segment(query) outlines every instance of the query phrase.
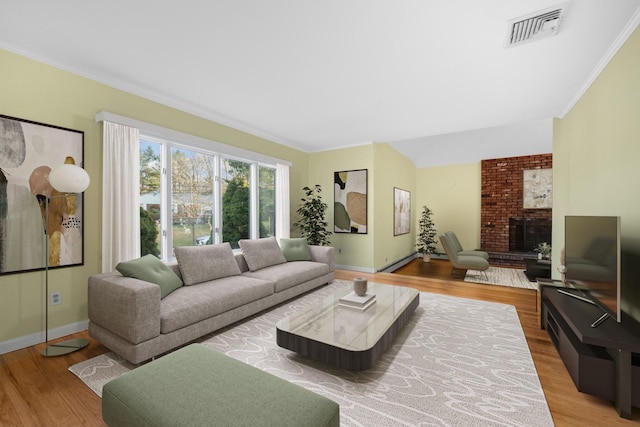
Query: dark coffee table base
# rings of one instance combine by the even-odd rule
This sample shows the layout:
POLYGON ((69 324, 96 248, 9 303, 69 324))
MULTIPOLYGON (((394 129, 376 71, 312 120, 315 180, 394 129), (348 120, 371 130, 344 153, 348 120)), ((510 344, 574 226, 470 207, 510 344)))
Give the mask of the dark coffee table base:
POLYGON ((328 344, 303 337, 277 329, 277 345, 295 352, 312 360, 328 364, 340 368, 353 371, 362 371, 371 368, 383 353, 387 350, 419 304, 419 292, 412 301, 383 335, 370 349, 359 351, 351 351, 328 344))
POLYGON ((538 278, 547 279, 551 279, 551 266, 550 262, 540 262, 535 259, 525 259, 526 268, 525 275, 531 282, 535 282, 538 278))

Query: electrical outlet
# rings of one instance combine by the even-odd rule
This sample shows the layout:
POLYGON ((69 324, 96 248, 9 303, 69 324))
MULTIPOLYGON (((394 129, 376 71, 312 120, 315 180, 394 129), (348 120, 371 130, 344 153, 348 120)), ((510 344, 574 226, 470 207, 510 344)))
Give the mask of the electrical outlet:
POLYGON ((59 292, 52 292, 50 295, 50 305, 56 305, 61 304, 61 293, 59 292))
POLYGON ((340 248, 338 248, 338 254, 341 254, 342 253, 342 249, 340 248))

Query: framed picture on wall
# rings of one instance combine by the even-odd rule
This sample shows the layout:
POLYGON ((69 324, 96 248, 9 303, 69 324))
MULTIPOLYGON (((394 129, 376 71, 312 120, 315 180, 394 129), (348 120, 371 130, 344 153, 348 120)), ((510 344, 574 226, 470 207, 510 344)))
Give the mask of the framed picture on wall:
POLYGON ((334 233, 367 234, 367 169, 361 169, 359 170, 354 170, 334 172, 334 233))
POLYGON ((50 267, 83 265, 83 194, 63 194, 53 189, 49 181, 49 173, 53 168, 68 163, 83 167, 84 135, 81 131, 0 115, 0 274, 5 274, 44 269, 47 261, 50 267), (49 259, 45 260, 47 253, 47 243, 49 248, 49 259))
POLYGON ((523 209, 549 209, 553 207, 552 192, 552 186, 553 176, 551 167, 544 169, 523 170, 523 209))
POLYGON ((393 202, 394 210, 394 236, 406 234, 410 232, 411 212, 411 206, 410 193, 411 192, 394 187, 394 204, 393 202))

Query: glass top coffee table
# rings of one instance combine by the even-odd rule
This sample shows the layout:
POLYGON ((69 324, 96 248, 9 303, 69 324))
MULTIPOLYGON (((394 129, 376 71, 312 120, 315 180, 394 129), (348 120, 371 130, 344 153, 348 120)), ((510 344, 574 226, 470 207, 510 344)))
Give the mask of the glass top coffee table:
POLYGON ((369 369, 390 345, 419 304, 419 292, 413 288, 369 283, 367 294, 373 293, 376 297, 376 303, 363 311, 357 308, 346 307, 339 304, 340 298, 352 292, 352 286, 346 286, 337 290, 312 308, 291 315, 279 321, 276 326, 277 332, 277 344, 281 347, 294 351, 310 359, 349 370, 358 371, 369 369))

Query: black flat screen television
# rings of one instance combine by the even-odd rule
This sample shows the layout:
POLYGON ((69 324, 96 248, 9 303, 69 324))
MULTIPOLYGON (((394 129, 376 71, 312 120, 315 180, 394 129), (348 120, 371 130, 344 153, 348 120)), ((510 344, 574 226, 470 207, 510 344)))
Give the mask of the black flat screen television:
POLYGON ((590 299, 617 321, 621 322, 621 250, 620 217, 614 216, 565 216, 565 278, 569 283, 582 291, 590 299))

